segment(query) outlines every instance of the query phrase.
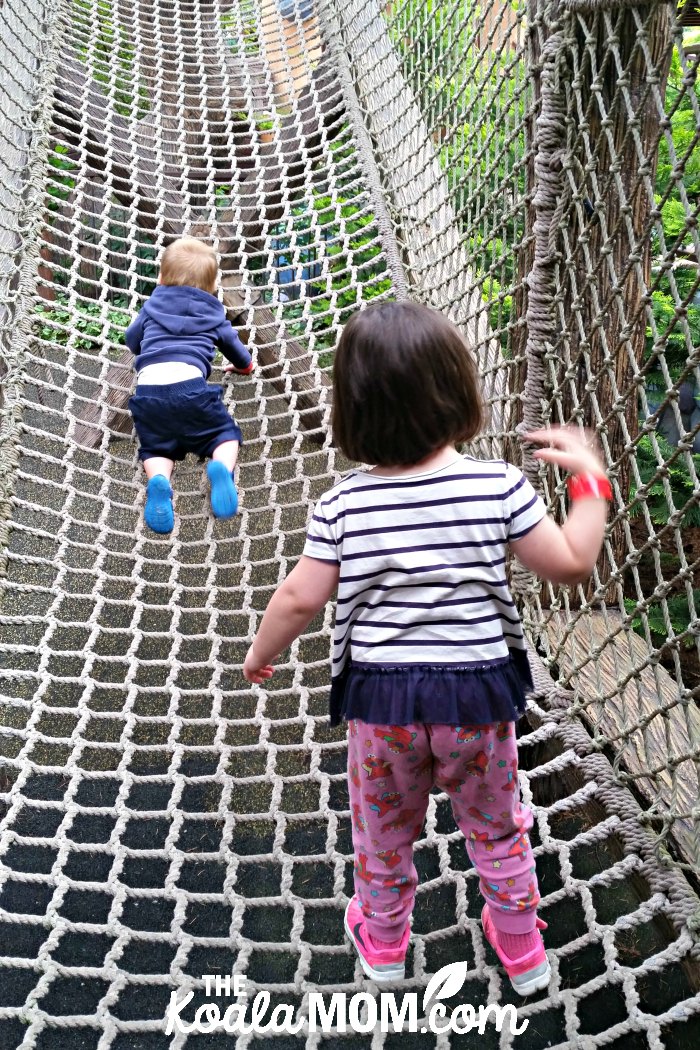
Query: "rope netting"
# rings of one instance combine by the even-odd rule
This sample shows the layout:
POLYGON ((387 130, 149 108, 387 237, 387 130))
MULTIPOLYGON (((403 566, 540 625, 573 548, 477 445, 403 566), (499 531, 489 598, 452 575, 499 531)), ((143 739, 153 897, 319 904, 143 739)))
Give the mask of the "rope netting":
MULTIPOLYGON (((0 490, 3 590, 0 614, 0 1047, 27 1050, 157 1050, 234 1045, 232 1036, 164 1034, 170 992, 196 992, 185 1019, 206 999, 203 974, 240 974, 305 1015, 310 990, 356 992, 361 975, 342 933, 343 908, 353 886, 343 732, 327 726, 331 609, 294 645, 267 689, 250 688, 239 673, 249 638, 275 587, 300 555, 311 504, 346 467, 329 442, 330 372, 339 329, 353 310, 378 297, 414 297, 447 311, 474 344, 492 413, 477 451, 522 463, 559 517, 565 513, 563 478, 524 455, 516 435, 534 423, 583 421, 599 433, 615 491, 605 547, 589 588, 554 591, 513 566, 513 580, 530 635, 536 688, 521 736, 521 790, 537 816, 533 837, 554 977, 549 991, 518 1009, 529 1024, 517 1047, 694 1047, 700 1034, 698 922, 699 592, 700 303, 698 46, 689 30, 694 8, 571 1, 562 4, 349 0, 5 0, 0 3, 0 276, 2 368, 0 490), (186 231, 212 240, 221 258, 223 303, 255 355, 255 374, 221 381, 245 435, 239 465, 240 514, 228 523, 210 517, 202 465, 189 459, 176 467, 174 533, 161 538, 143 526, 143 480, 126 402, 134 379, 122 332, 155 286, 160 250, 186 231)), ((479 926, 478 886, 444 796, 434 795, 415 857, 420 877, 406 989, 419 989, 448 961, 469 964, 462 1002, 513 1001, 479 926)), ((302 1032, 296 1037, 243 1035, 241 1048, 275 1037, 284 1045, 456 1047, 470 1037, 302 1032)), ((486 1029, 489 1045, 512 1045, 513 1037, 486 1029)))

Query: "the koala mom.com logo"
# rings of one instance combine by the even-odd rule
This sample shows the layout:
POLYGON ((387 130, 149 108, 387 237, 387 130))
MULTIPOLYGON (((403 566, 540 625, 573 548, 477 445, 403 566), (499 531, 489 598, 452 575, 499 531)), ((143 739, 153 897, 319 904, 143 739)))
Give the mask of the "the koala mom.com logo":
POLYGON ((311 991, 308 996, 308 1013, 303 1017, 297 1017, 294 1005, 279 1004, 270 1010, 270 992, 259 990, 251 1000, 246 990, 247 980, 244 975, 203 975, 205 994, 209 1000, 198 1007, 189 1023, 182 1016, 194 998, 194 992, 189 991, 180 999, 177 992, 172 992, 166 1015, 165 1035, 176 1032, 206 1034, 220 1031, 234 1035, 320 1033, 368 1033, 377 1030, 383 1033, 416 1032, 438 1034, 446 1033, 463 1034, 474 1031, 482 1034, 491 1022, 499 1033, 505 1026, 512 1034, 521 1034, 528 1026, 527 1019, 518 1024, 517 1009, 511 1005, 501 1006, 495 1003, 477 1006, 464 1002, 449 1010, 444 1001, 459 996, 469 971, 466 963, 456 962, 441 968, 430 980, 421 998, 419 1014, 419 993, 409 991, 404 993, 382 992, 377 995, 367 992, 325 994, 311 991))

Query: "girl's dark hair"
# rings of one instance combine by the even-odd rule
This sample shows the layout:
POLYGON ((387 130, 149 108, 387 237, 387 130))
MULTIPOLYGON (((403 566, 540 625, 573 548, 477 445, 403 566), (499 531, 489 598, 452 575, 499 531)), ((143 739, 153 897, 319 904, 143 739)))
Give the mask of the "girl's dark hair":
POLYGON ((355 313, 346 324, 335 353, 333 374, 334 390, 332 420, 333 442, 350 460, 385 466, 412 465, 442 446, 472 439, 483 426, 484 413, 476 364, 458 329, 439 312, 414 302, 384 302, 355 313))

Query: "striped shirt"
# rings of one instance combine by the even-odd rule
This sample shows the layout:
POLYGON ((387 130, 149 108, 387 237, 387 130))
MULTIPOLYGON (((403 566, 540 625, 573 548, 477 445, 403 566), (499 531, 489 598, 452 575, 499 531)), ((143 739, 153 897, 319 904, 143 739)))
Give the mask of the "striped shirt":
POLYGON ((504 462, 462 457, 429 473, 384 477, 353 470, 319 500, 308 529, 304 555, 340 565, 332 662, 332 677, 340 675, 349 659, 364 664, 405 664, 479 666, 503 662, 511 649, 525 650, 524 632, 506 580, 506 545, 530 531, 545 515, 545 505, 519 469, 504 462))

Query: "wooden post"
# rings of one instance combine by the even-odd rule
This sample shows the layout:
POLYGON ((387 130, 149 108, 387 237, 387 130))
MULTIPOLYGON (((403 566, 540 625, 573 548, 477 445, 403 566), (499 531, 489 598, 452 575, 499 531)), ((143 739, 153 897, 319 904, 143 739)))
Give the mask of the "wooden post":
MULTIPOLYGON (((657 97, 664 98, 672 54, 671 17, 666 4, 657 4, 652 8, 639 7, 637 14, 650 13, 645 27, 651 67, 637 41, 637 27, 633 13, 626 8, 609 15, 616 23, 616 38, 624 82, 611 52, 604 19, 597 20, 596 76, 589 68, 585 41, 580 37, 579 58, 589 76, 582 97, 588 129, 588 143, 595 162, 596 183, 586 178, 586 221, 580 223, 572 213, 569 240, 573 252, 568 268, 563 268, 563 299, 566 304, 569 351, 563 364, 577 371, 577 394, 585 425, 596 426, 595 400, 605 428, 612 461, 617 463, 617 481, 624 501, 629 497, 630 462, 624 448, 638 433, 638 399, 634 376, 645 351, 648 288, 651 282, 651 217, 661 129, 657 97), (590 376, 597 376, 594 390, 584 390, 590 376)), ((611 534, 612 561, 604 549, 597 567, 602 580, 624 561, 627 546, 622 522, 611 534)), ((574 411, 573 394, 565 390, 563 418, 570 418, 574 411)), ((584 146, 579 159, 583 167, 591 162, 584 146)), ((610 587, 606 600, 617 602, 616 588, 610 587)))
MULTIPOLYGON (((579 27, 573 55, 569 53, 572 81, 574 57, 579 106, 569 108, 575 156, 565 158, 575 166, 565 173, 565 192, 570 193, 570 178, 583 198, 582 206, 565 209, 566 232, 559 232, 555 243, 559 252, 557 297, 561 303, 561 315, 553 314, 553 350, 560 363, 555 392, 548 377, 545 397, 558 397, 562 419, 595 428, 598 417, 602 418, 612 461, 617 461, 617 480, 624 500, 629 492, 630 468, 623 448, 638 433, 638 408, 634 373, 644 354, 646 330, 646 297, 651 275, 651 240, 649 235, 659 142, 663 133, 659 121, 657 94, 663 98, 671 59, 671 21, 667 5, 657 4, 649 13, 646 25, 648 51, 654 75, 638 42, 635 15, 627 8, 587 15, 591 30, 597 32, 595 56, 591 55, 587 38, 579 27), (606 19, 613 19, 618 60, 611 50, 606 19)), ((522 315, 526 291, 524 283, 533 266, 534 176, 535 126, 531 120, 526 124, 528 227, 519 255, 519 288, 515 306, 522 315)), ((530 0, 530 59, 536 72, 534 79, 536 98, 540 97, 539 59, 545 38, 537 0, 530 0)), ((611 534, 612 561, 604 549, 597 567, 603 580, 624 560, 627 545, 622 524, 611 534)), ((529 363, 523 358, 527 333, 519 327, 514 340, 518 389, 523 390, 529 363)), ((522 419, 522 405, 515 401, 513 427, 522 419)), ((618 595, 612 586, 605 599, 616 604, 618 595)), ((557 422, 556 406, 552 400, 553 422, 557 422)))

